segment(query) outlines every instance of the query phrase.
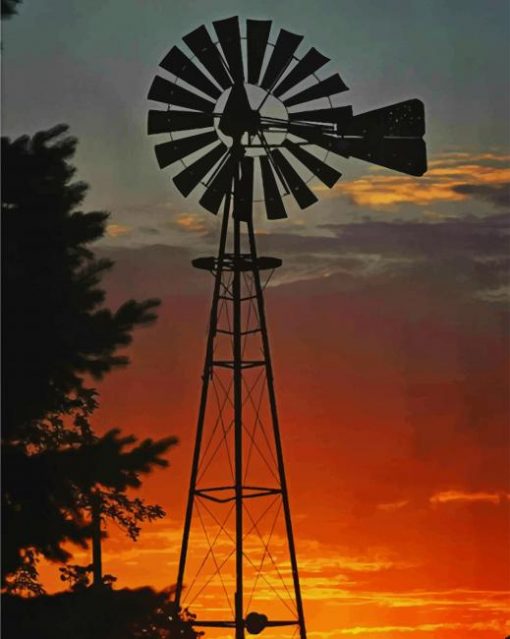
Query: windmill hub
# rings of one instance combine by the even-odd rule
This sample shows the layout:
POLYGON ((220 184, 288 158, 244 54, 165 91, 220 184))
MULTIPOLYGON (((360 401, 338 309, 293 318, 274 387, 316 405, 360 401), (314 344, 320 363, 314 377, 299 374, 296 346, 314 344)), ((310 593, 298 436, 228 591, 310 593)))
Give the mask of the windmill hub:
POLYGON ((286 129, 280 125, 288 122, 288 116, 286 108, 280 100, 260 87, 249 83, 240 83, 234 85, 223 92, 216 103, 215 112, 217 116, 215 120, 215 127, 219 137, 228 147, 232 146, 235 140, 240 140, 249 155, 257 155, 265 153, 260 137, 260 131, 264 130, 265 140, 270 146, 281 144, 286 136, 286 129), (268 130, 268 123, 273 121, 278 122, 278 130, 268 130))
POLYGON ((224 109, 221 115, 218 127, 224 134, 236 140, 240 140, 244 133, 255 135, 260 125, 260 119, 258 111, 252 107, 249 101, 245 85, 242 83, 236 83, 230 90, 224 109))

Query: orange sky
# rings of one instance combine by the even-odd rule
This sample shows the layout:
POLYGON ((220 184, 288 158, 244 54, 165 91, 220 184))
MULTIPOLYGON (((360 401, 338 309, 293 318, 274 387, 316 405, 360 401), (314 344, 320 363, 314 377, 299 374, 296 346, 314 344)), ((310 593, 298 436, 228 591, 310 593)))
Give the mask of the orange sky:
MULTIPOLYGON (((300 255, 330 256, 332 240, 339 244, 329 271, 267 289, 267 304, 285 456, 309 639, 334 639, 341 636, 459 639, 499 639, 510 632, 508 594, 510 587, 508 441, 508 332, 504 308, 485 291, 495 285, 483 267, 500 259, 499 217, 484 217, 484 226, 467 218, 402 223, 394 219, 387 227, 371 220, 347 227, 328 227, 332 235, 319 240, 307 236, 302 247, 284 235, 259 238, 261 251, 277 255, 278 244, 290 270, 300 255)), ((132 545, 113 529, 105 546, 105 571, 117 574, 119 587, 152 584, 159 589, 175 582, 200 385, 211 280, 207 273, 194 271, 188 262, 196 253, 159 246, 112 251, 118 267, 107 281, 112 305, 128 297, 162 296, 163 304, 157 325, 137 332, 131 351, 132 365, 100 383, 101 407, 96 419, 98 430, 116 426, 140 436, 178 435, 180 443, 170 454, 171 467, 146 479, 142 496, 165 507, 167 519, 145 527, 138 544, 132 545)), ((57 567, 42 566, 43 577, 50 586, 56 584, 57 567)), ((76 561, 88 562, 87 555, 76 553, 76 561)))

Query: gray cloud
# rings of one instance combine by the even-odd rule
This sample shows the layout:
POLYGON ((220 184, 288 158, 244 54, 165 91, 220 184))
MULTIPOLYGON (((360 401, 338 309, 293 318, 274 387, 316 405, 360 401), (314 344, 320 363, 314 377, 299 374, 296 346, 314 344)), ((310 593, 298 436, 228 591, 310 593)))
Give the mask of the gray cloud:
POLYGON ((152 227, 140 226, 137 230, 141 233, 147 235, 160 235, 160 230, 156 228, 152 227))
POLYGON ((467 216, 460 218, 452 218, 437 222, 388 222, 372 221, 355 225, 326 225, 322 227, 334 233, 343 249, 347 247, 356 251, 375 252, 382 251, 388 254, 431 258, 457 255, 476 256, 490 256, 507 254, 509 246, 508 231, 510 227, 510 213, 483 217, 467 216))
POLYGON ((506 183, 502 183, 500 184, 463 184, 453 187, 453 190, 459 193, 477 198, 488 202, 498 207, 510 207, 510 184, 506 183))
POLYGON ((290 275, 290 279, 322 277, 322 286, 326 286, 327 275, 343 274, 343 283, 353 284, 352 277, 360 286, 360 277, 365 283, 380 281, 384 277, 436 278, 439 287, 457 287, 455 295, 474 296, 489 302, 504 301, 510 275, 509 250, 510 213, 482 217, 471 216, 434 222, 396 222, 366 221, 355 224, 331 224, 320 227, 330 235, 316 236, 303 236, 284 234, 260 237, 260 244, 264 252, 283 256, 289 271, 299 274, 299 278, 290 275))
MULTIPOLYGON (((480 218, 475 216, 432 222, 387 222, 367 220, 354 224, 331 224, 321 226, 324 235, 303 235, 280 233, 258 236, 259 253, 283 258, 283 267, 276 272, 271 284, 281 285, 302 281, 315 280, 311 292, 332 288, 348 290, 383 284, 389 279, 412 280, 426 282, 449 295, 470 299, 475 298, 484 303, 501 303, 507 296, 510 280, 509 238, 510 214, 505 213, 480 218)), ((109 277, 116 281, 116 288, 130 286, 136 289, 136 295, 164 295, 176 293, 191 293, 204 290, 210 283, 208 278, 191 267, 191 258, 215 252, 209 248, 185 248, 159 244, 135 248, 104 248, 100 251, 121 264, 124 281, 114 271, 109 277)))

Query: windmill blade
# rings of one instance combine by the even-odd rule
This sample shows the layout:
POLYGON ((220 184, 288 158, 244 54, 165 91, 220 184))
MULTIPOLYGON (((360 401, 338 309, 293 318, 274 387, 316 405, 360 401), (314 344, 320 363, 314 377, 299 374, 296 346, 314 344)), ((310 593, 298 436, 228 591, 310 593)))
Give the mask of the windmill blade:
POLYGON ((387 137, 409 137, 421 138, 425 133, 424 103, 417 99, 412 99, 357 115, 342 125, 339 132, 344 135, 376 138, 387 137))
POLYGON ((325 184, 331 189, 338 180, 342 174, 300 146, 287 139, 286 139, 283 144, 285 148, 295 156, 302 164, 325 184))
POLYGON ((238 218, 242 221, 248 221, 252 215, 253 192, 254 176, 254 158, 250 156, 244 156, 241 160, 240 164, 241 170, 241 176, 236 186, 234 193, 234 216, 238 218))
POLYGON ((311 125, 304 125, 291 123, 288 128, 288 132, 304 139, 311 143, 326 149, 331 152, 344 157, 349 157, 348 152, 348 145, 346 140, 337 137, 324 134, 321 130, 311 125))
POLYGON ((324 56, 314 48, 311 48, 306 54, 289 73, 276 87, 273 92, 276 97, 278 97, 292 88, 300 82, 314 73, 328 62, 330 59, 324 56))
POLYGON ((278 219, 283 219, 288 217, 279 190, 269 158, 266 156, 260 156, 259 160, 260 162, 261 172, 267 216, 269 220, 278 219))
POLYGON ((244 82, 244 75, 242 54, 241 45, 241 38, 238 17, 233 17, 228 19, 213 22, 214 28, 218 37, 221 47, 225 56, 230 73, 235 83, 240 83, 244 82))
POLYGON ((262 21, 247 19, 247 53, 248 83, 256 85, 258 83, 271 27, 271 21, 262 21))
POLYGON ((296 35, 281 28, 279 34, 260 86, 269 91, 291 62, 293 55, 301 41, 303 40, 303 36, 296 35))
POLYGON ((173 178, 174 183, 183 196, 187 197, 213 167, 217 164, 227 151, 227 148, 221 141, 217 146, 213 147, 210 151, 190 165, 173 178))
POLYGON ((382 138, 381 140, 359 139, 352 138, 345 141, 347 145, 349 155, 363 160, 414 176, 421 176, 427 171, 426 150, 424 141, 420 139, 406 138, 382 138))
POLYGON ((295 95, 283 100, 284 105, 288 107, 324 97, 328 97, 335 94, 348 90, 348 88, 338 74, 335 74, 324 80, 323 80, 309 88, 302 91, 295 95))
POLYGON ((210 113, 214 111, 215 104, 187 90, 182 87, 159 76, 156 76, 149 91, 148 98, 157 101, 172 105, 193 109, 199 111, 210 113))
POLYGON ((210 127, 214 127, 214 117, 207 113, 200 113, 188 111, 171 111, 149 110, 148 117, 148 135, 177 131, 197 129, 210 127))
POLYGON ((288 113, 289 121, 304 121, 322 123, 341 124, 348 123, 353 116, 352 111, 352 106, 344 106, 342 107, 338 107, 322 109, 303 111, 288 113))
POLYGON ((198 28, 183 38, 184 41, 193 53, 209 72, 216 82, 225 90, 233 84, 225 68, 225 64, 216 46, 212 41, 206 28, 203 25, 198 28))
POLYGON ((161 67, 213 98, 216 99, 220 96, 221 92, 189 58, 175 45, 160 63, 161 67))
POLYGON ((315 203, 318 199, 302 179, 278 148, 271 151, 271 155, 282 175, 290 191, 293 195, 301 209, 303 209, 315 203))
POLYGON ((199 201, 201 205, 212 213, 217 214, 222 201, 225 196, 232 188, 232 183, 234 175, 235 163, 230 155, 225 161, 210 183, 207 187, 205 192, 199 201))
POLYGON ((163 143, 155 146, 156 157, 160 168, 163 168, 192 153, 218 140, 217 132, 213 131, 163 143))

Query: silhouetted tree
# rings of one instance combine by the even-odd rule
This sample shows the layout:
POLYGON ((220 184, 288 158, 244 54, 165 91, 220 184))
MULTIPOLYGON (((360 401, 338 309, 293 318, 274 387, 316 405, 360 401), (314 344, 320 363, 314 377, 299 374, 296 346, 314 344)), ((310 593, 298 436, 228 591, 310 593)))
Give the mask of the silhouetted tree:
POLYGON ((2 138, 2 207, 4 271, 4 378, 5 382, 4 437, 10 440, 26 437, 25 429, 52 412, 61 413, 71 393, 79 393, 83 387, 83 376, 89 374, 98 379, 115 367, 127 365, 129 358, 116 352, 131 342, 133 327, 153 323, 158 300, 128 301, 115 312, 104 307, 105 292, 99 287, 102 275, 113 266, 110 260, 96 259, 87 245, 103 236, 108 213, 103 212, 84 213, 75 209, 82 203, 88 187, 82 182, 71 182, 76 169, 68 161, 75 153, 76 139, 65 135, 68 127, 60 125, 50 130, 13 140, 2 138))
POLYGON ((175 604, 169 600, 173 593, 169 590, 158 593, 149 588, 115 590, 107 589, 98 590, 82 588, 74 592, 68 592, 27 599, 8 595, 4 597, 2 611, 2 625, 5 636, 20 639, 110 639, 195 639, 204 633, 194 631, 191 625, 194 616, 186 613, 184 619, 180 619, 176 612, 175 604))
MULTIPOLYGON (((172 438, 156 441, 148 439, 134 445, 134 438, 120 436, 118 431, 113 430, 93 443, 28 454, 19 446, 4 446, 3 522, 4 520, 3 545, 4 576, 9 583, 9 575, 16 575, 20 568, 25 575, 33 566, 34 554, 41 554, 51 560, 65 562, 71 557, 62 545, 68 540, 85 548, 93 533, 93 525, 87 505, 88 496, 99 487, 104 487, 105 493, 121 496, 125 511, 122 516, 136 518, 138 512, 128 503, 124 503, 122 495, 127 489, 139 487, 141 482, 139 474, 150 472, 155 466, 164 466, 168 463, 161 457, 176 440, 172 438)), ((164 513, 158 507, 146 506, 150 509, 155 508, 159 516, 164 513)))
POLYGON ((1 0, 1 15, 2 19, 9 18, 16 14, 17 14, 17 5, 21 3, 21 0, 1 0))
POLYGON ((76 170, 69 162, 75 152, 76 140, 65 135, 68 127, 61 125, 50 130, 12 140, 2 138, 3 311, 3 487, 3 574, 12 590, 12 575, 26 585, 33 579, 37 555, 64 562, 70 558, 63 545, 67 540, 84 547, 94 534, 90 513, 92 495, 99 495, 102 515, 115 519, 135 539, 139 531, 138 522, 161 516, 161 509, 127 498, 126 490, 140 486, 140 475, 167 463, 162 456, 175 442, 175 438, 137 442, 133 437, 123 437, 116 429, 99 438, 90 429, 89 418, 97 406, 96 391, 85 384, 85 377, 100 378, 115 367, 127 365, 129 358, 116 352, 131 342, 133 328, 153 322, 158 300, 128 301, 114 312, 104 306, 105 294, 100 285, 102 276, 113 264, 108 260, 97 260, 87 246, 104 234, 107 214, 103 212, 84 213, 76 210, 89 187, 83 183, 71 181, 76 170))
MULTIPOLYGON (((176 439, 137 441, 114 430, 99 438, 91 430, 88 419, 97 406, 96 391, 83 383, 86 376, 98 379, 113 368, 129 362, 116 351, 130 343, 132 328, 153 322, 157 300, 129 301, 113 312, 103 306, 105 294, 99 286, 102 275, 113 265, 109 261, 96 259, 86 246, 103 235, 107 216, 105 212, 84 213, 74 210, 82 201, 88 186, 71 182, 75 169, 68 162, 75 152, 76 140, 64 136, 68 127, 62 126, 15 140, 2 139, 2 241, 4 268, 2 273, 4 321, 3 330, 3 426, 2 441, 3 563, 2 582, 7 593, 3 597, 2 624, 3 637, 21 639, 194 639, 200 635, 191 628, 192 614, 178 611, 170 600, 171 590, 159 594, 148 588, 113 591, 114 576, 98 574, 106 588, 89 588, 91 573, 97 573, 97 555, 89 566, 66 565, 61 571, 61 579, 71 585, 72 592, 46 596, 37 579, 37 556, 64 561, 70 558, 62 544, 69 540, 84 546, 91 535, 101 548, 101 518, 113 519, 135 541, 142 523, 163 516, 162 509, 128 497, 126 490, 140 485, 139 475, 167 463, 162 456, 176 439), (36 595, 22 598, 15 592, 36 595)), ((1 0, 1 19, 13 17, 21 0, 1 0)))
MULTIPOLYGON (((75 564, 69 564, 59 568, 61 581, 66 582, 69 586, 70 590, 74 592, 79 592, 91 586, 91 579, 94 569, 93 563, 83 566, 75 564)), ((108 574, 102 576, 102 585, 105 587, 111 587, 118 579, 112 575, 108 574)))

